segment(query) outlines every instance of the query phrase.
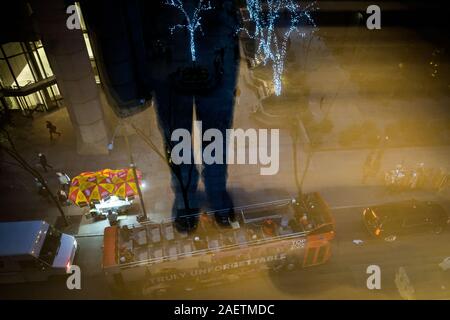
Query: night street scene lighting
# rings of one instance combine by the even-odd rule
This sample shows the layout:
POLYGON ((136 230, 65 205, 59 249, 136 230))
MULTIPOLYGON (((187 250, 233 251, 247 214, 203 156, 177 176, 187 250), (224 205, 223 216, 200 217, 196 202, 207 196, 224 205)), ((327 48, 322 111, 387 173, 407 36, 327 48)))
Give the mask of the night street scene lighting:
POLYGON ((448 18, 441 1, 433 1, 177 0, 18 0, 1 2, 0 48, 0 300, 65 299, 144 299, 153 309, 173 318, 213 318, 254 315, 285 318, 278 300, 450 300, 450 58, 448 18), (174 300, 173 304, 152 304, 157 300, 174 300), (205 300, 220 301, 215 306, 205 300))

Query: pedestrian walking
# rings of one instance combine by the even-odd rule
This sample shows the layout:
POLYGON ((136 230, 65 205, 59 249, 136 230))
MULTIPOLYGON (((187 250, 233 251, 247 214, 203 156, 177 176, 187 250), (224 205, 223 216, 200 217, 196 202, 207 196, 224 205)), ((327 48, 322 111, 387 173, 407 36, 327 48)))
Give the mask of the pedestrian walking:
POLYGON ((57 192, 57 196, 58 200, 62 206, 66 206, 69 205, 68 198, 66 192, 62 189, 61 189, 57 192))
POLYGON ((49 131, 50 136, 50 140, 53 140, 53 135, 56 134, 59 136, 57 137, 61 136, 61 133, 57 131, 57 129, 55 125, 51 122, 50 121, 46 121, 46 126, 49 131))
POLYGON ((241 92, 238 86, 234 91, 235 103, 237 105, 239 105, 240 98, 241 92))
POLYGON ((35 184, 37 188, 37 191, 40 196, 45 199, 50 203, 51 203, 51 200, 49 196, 47 188, 36 178, 35 179, 35 184))
POLYGON ((45 155, 41 153, 39 153, 39 161, 41 165, 42 166, 44 171, 47 172, 47 168, 48 168, 52 169, 53 167, 52 166, 48 164, 47 159, 45 155))
POLYGON ((69 188, 71 180, 69 176, 66 173, 62 172, 57 172, 56 174, 60 183, 61 187, 61 189, 67 192, 69 191, 69 188))
POLYGON ((42 188, 43 188, 43 184, 36 178, 34 179, 35 183, 35 184, 37 188, 38 193, 41 194, 42 188))
POLYGON ((372 171, 372 167, 374 159, 375 154, 374 151, 370 151, 365 160, 363 166, 363 172, 362 183, 365 184, 367 179, 368 179, 372 171))
POLYGON ((378 150, 375 157, 373 163, 372 161, 371 174, 374 178, 375 177, 377 176, 381 167, 381 163, 384 156, 384 149, 378 149, 378 150))

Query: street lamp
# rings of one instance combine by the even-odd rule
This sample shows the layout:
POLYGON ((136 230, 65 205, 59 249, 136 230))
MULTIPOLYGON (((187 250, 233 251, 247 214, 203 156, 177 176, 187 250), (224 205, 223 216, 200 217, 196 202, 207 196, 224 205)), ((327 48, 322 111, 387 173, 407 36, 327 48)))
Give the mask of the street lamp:
MULTIPOLYGON (((138 194, 143 215, 139 216, 137 216, 137 221, 140 222, 148 221, 148 218, 144 203, 141 189, 138 178, 136 167, 136 165, 134 161, 129 143, 128 136, 125 131, 124 136, 127 148, 127 150, 129 158, 129 165, 132 170, 138 194)), ((111 141, 108 145, 108 150, 113 150, 114 146, 114 141, 117 131, 117 130, 120 125, 118 125, 115 130, 111 141)))
POLYGON ((120 125, 121 124, 117 125, 115 129, 110 142, 107 147, 109 151, 112 151, 114 148, 114 140, 117 133, 118 129, 120 125))

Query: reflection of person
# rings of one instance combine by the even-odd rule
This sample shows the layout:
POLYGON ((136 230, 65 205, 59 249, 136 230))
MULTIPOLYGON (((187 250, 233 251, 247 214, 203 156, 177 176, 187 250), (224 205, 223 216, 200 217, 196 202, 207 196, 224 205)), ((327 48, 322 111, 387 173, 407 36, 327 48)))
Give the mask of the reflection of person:
MULTIPOLYGON (((158 122, 164 139, 166 150, 170 152, 172 146, 171 135, 175 129, 187 129, 191 134, 195 108, 196 120, 202 121, 203 131, 211 128, 218 129, 225 138, 227 130, 232 124, 238 61, 238 41, 235 31, 238 23, 233 0, 223 1, 211 1, 212 9, 200 12, 202 29, 195 33, 196 62, 192 61, 189 31, 181 30, 169 30, 172 26, 188 23, 180 10, 161 1, 150 1, 100 0, 98 1, 81 1, 81 7, 89 29, 95 34, 93 45, 97 52, 99 67, 109 97, 113 97, 120 112, 132 112, 138 108, 136 101, 152 96, 154 99, 158 122), (216 84, 200 92, 194 93, 173 81, 183 76, 183 72, 187 67, 207 70, 209 84, 216 84), (155 54, 154 47, 163 46, 162 50, 170 53, 170 59, 165 55, 155 54), (122 21, 112 25, 109 21, 122 21), (180 87, 186 90, 181 94, 180 87)), ((190 209, 198 208, 197 187, 200 175, 195 164, 172 165, 172 188, 175 194, 173 209, 174 216, 178 216, 186 206, 186 197, 190 209), (180 185, 178 178, 182 179, 182 184, 185 188, 180 185)), ((214 210, 234 207, 232 201, 226 190, 227 170, 226 164, 203 165, 202 175, 209 208, 214 210)), ((229 225, 229 217, 232 211, 222 211, 215 216, 219 225, 229 225)), ((199 4, 199 0, 182 0, 183 5, 188 15, 192 16, 194 8, 199 4)), ((181 227, 191 228, 197 225, 197 218, 191 216, 187 219, 178 219, 181 227)), ((184 210, 183 215, 190 214, 184 210)))
POLYGON ((33 180, 35 180, 35 184, 37 188, 39 194, 42 195, 43 193, 43 189, 45 193, 45 188, 41 182, 36 178, 33 180))
MULTIPOLYGON (((173 63, 166 63, 163 59, 150 58, 151 71, 157 112, 160 127, 169 150, 171 143, 170 138, 173 131, 178 128, 183 128, 192 133, 193 111, 195 106, 196 120, 202 121, 203 132, 211 128, 219 129, 224 137, 226 129, 231 127, 232 122, 237 71, 238 63, 235 56, 237 41, 234 37, 230 37, 230 32, 234 29, 235 19, 220 8, 220 1, 214 2, 215 9, 205 12, 202 18, 204 35, 197 35, 197 64, 206 68, 211 76, 220 79, 220 84, 211 91, 201 95, 197 94, 188 95, 177 92, 169 81, 169 75, 178 69, 192 65, 187 36, 181 32, 170 34, 169 28, 171 21, 176 22, 176 12, 158 4, 154 4, 157 8, 148 12, 155 12, 155 18, 160 22, 161 26, 149 40, 160 37, 166 39, 169 46, 177 49, 173 51, 173 63), (166 16, 160 15, 161 11, 166 12, 166 16)), ((225 164, 212 164, 203 166, 202 176, 210 209, 221 209, 233 207, 232 202, 226 190, 227 168, 225 164)), ((196 193, 199 175, 196 165, 182 164, 178 167, 187 189, 190 208, 195 208, 199 206, 196 193)), ((176 196, 174 210, 184 208, 182 197, 182 191, 177 180, 174 176, 172 185, 176 196)), ((228 212, 216 215, 219 224, 228 224, 228 212)), ((148 19, 151 24, 146 29, 151 28, 156 20, 148 19)), ((197 1, 182 1, 186 3, 197 1)))

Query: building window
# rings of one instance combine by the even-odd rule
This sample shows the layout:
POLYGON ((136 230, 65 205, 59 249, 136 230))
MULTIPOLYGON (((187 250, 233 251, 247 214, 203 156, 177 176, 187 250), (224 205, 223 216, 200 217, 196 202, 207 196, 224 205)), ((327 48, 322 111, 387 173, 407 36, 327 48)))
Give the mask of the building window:
POLYGON ((0 45, 0 96, 4 97, 3 104, 6 103, 9 110, 21 110, 25 115, 29 115, 36 111, 44 112, 59 106, 58 103, 61 98, 54 75, 52 71, 43 47, 40 41, 34 42, 12 42, 0 45))
POLYGON ((93 68, 95 80, 97 84, 101 83, 95 59, 94 52, 93 52, 89 35, 83 16, 79 2, 75 2, 76 7, 80 22, 81 30, 82 30, 85 43, 89 58, 90 59, 92 68, 93 68))
POLYGON ((30 45, 34 48, 33 53, 35 57, 35 58, 39 63, 39 67, 41 74, 45 75, 45 79, 46 78, 53 75, 53 72, 48 61, 45 51, 41 42, 42 41, 38 41, 36 42, 30 42, 30 45))

